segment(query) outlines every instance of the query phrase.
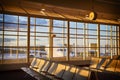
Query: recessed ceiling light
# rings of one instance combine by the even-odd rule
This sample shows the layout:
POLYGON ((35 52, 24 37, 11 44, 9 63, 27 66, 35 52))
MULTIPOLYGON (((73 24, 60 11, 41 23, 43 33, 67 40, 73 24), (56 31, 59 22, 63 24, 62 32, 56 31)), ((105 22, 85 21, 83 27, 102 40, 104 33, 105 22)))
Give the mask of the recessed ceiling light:
POLYGON ((42 8, 41 11, 45 11, 45 8, 42 8))

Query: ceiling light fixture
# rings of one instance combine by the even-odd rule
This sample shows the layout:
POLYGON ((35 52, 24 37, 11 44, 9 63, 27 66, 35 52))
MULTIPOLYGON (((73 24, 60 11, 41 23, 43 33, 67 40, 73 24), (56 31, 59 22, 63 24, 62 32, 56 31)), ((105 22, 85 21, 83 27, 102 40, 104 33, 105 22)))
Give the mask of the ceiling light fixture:
POLYGON ((46 11, 45 6, 44 4, 41 4, 40 14, 41 13, 44 15, 46 15, 45 12, 46 11))
POLYGON ((92 20, 96 20, 97 16, 96 12, 93 12, 93 11, 89 13, 89 19, 92 20))
POLYGON ((91 8, 92 10, 89 14, 89 19, 92 20, 96 20, 97 16, 97 14, 94 10, 94 0, 92 0, 91 3, 91 8))
POLYGON ((41 11, 45 11, 45 8, 42 8, 41 11))
POLYGON ((41 11, 45 11, 46 9, 45 10, 45 5, 43 4, 41 4, 41 11))

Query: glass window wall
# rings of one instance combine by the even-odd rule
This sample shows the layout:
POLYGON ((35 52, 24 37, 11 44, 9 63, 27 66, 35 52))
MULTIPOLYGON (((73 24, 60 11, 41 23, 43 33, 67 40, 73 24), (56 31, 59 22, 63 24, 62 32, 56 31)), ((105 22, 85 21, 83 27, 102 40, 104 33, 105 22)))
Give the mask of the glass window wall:
POLYGON ((70 60, 75 59, 83 59, 81 60, 89 59, 92 57, 106 57, 113 58, 113 56, 118 55, 120 55, 119 52, 120 44, 119 46, 120 37, 119 33, 120 31, 119 26, 114 25, 110 25, 93 23, 76 22, 72 21, 62 20, 50 19, 34 17, 30 17, 30 22, 27 21, 29 21, 27 16, 22 16, 6 14, 0 14, 0 64, 15 63, 21 63, 26 62, 27 58, 36 57, 44 58, 48 58, 51 56, 47 56, 51 54, 53 58, 58 57, 62 57, 66 58, 67 56, 67 54, 69 54, 69 58, 70 60), (98 52, 100 53, 98 56, 98 52), (27 45, 30 44, 30 46, 27 45), (29 54, 29 56, 26 55, 29 54), (30 27, 30 32, 29 30, 30 27), (29 33, 30 35, 27 34, 29 33), (29 38, 30 36, 30 40, 29 38))

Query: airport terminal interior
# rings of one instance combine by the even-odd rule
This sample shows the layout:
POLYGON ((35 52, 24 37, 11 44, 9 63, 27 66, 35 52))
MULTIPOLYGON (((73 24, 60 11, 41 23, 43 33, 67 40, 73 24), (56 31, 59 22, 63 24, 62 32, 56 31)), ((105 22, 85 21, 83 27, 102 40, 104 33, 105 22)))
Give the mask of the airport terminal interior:
POLYGON ((119 11, 120 4, 120 0, 0 0, 0 79, 5 80, 119 80, 120 78, 120 9, 119 11))

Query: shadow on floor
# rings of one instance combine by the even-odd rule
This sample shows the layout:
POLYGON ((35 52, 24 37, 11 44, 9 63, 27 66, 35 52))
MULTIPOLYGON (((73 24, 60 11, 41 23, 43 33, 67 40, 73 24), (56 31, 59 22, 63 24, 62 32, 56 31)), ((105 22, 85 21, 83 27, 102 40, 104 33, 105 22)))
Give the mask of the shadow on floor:
POLYGON ((0 71, 0 80, 37 80, 29 75, 26 76, 28 77, 25 77, 26 73, 24 71, 20 70, 12 70, 8 71, 0 71))

